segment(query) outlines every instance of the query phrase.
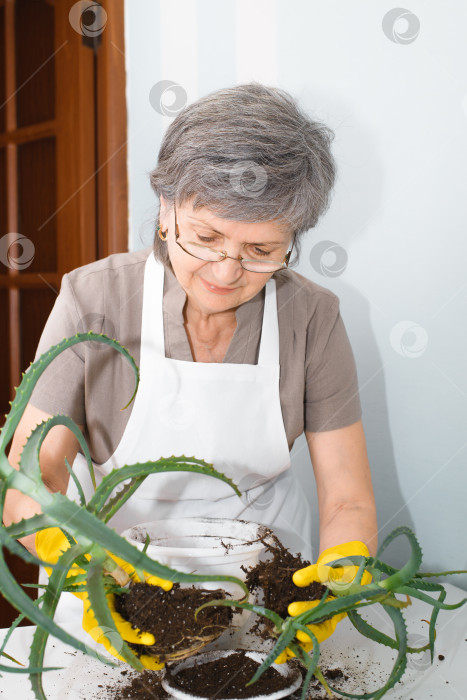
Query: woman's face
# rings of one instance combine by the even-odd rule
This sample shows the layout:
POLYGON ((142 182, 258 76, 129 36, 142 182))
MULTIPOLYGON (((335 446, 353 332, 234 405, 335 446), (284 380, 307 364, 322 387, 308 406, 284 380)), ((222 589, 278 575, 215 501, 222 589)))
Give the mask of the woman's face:
MULTIPOLYGON (((191 256, 176 243, 175 232, 175 217, 173 208, 168 210, 161 196, 160 223, 163 231, 168 230, 167 238, 168 254, 176 277, 186 293, 190 304, 203 314, 209 315, 234 310, 240 305, 251 299, 262 289, 273 273, 258 273, 244 270, 238 260, 226 259, 220 262, 207 262, 191 256)), ((227 252, 228 256, 278 261, 282 261, 292 243, 292 234, 284 229, 284 225, 274 221, 255 223, 231 221, 218 217, 207 208, 193 209, 190 203, 177 208, 177 223, 180 243, 195 242, 227 252)))

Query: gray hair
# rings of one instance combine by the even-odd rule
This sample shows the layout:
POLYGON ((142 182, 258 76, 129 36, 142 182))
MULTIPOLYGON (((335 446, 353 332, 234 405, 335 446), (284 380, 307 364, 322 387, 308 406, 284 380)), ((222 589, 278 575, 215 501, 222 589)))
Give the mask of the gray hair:
MULTIPOLYGON (((194 210, 205 207, 221 218, 246 222, 262 222, 276 220, 295 236, 295 247, 299 250, 298 238, 309 229, 314 227, 329 205, 336 174, 335 164, 330 148, 335 133, 324 124, 313 120, 301 110, 294 99, 284 90, 252 82, 214 92, 185 107, 170 124, 163 138, 157 166, 150 174, 150 184, 158 196, 162 195, 170 206, 191 202, 194 210)), ((166 246, 156 234, 154 241, 155 256, 165 264, 169 264, 166 246)))

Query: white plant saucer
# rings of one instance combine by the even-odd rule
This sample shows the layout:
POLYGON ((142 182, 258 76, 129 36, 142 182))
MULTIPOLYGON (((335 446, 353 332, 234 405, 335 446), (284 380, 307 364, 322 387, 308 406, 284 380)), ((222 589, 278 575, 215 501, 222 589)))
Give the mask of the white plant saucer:
MULTIPOLYGON (((276 665, 270 666, 273 670, 289 680, 289 685, 279 690, 266 694, 259 695, 255 694, 254 685, 251 686, 252 692, 251 697, 255 700, 278 700, 291 694, 300 687, 302 680, 302 676, 298 668, 294 667, 287 663, 276 665)), ((235 653, 235 650, 220 650, 203 653, 189 658, 176 664, 171 665, 171 673, 175 675, 184 669, 214 661, 218 659, 227 657, 235 653)), ((181 689, 173 684, 172 678, 164 676, 161 683, 165 691, 180 700, 210 700, 209 696, 204 696, 194 695, 181 689)), ((246 656, 261 664, 266 657, 266 654, 254 651, 245 651, 246 656)), ((216 693, 216 700, 224 700, 221 690, 218 695, 216 693)))

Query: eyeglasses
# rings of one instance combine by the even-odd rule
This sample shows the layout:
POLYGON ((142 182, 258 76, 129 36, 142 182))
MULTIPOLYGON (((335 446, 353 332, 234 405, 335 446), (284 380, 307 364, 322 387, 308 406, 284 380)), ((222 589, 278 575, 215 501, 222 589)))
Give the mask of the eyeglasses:
POLYGON ((182 244, 179 240, 180 235, 176 217, 176 210, 174 205, 175 221, 175 239, 178 246, 192 257, 209 262, 221 262, 229 258, 238 261, 243 269, 253 272, 262 273, 272 273, 288 267, 289 262, 295 240, 293 241, 292 246, 282 262, 269 260, 246 259, 241 256, 235 257, 227 255, 227 252, 215 249, 197 242, 189 241, 182 244))

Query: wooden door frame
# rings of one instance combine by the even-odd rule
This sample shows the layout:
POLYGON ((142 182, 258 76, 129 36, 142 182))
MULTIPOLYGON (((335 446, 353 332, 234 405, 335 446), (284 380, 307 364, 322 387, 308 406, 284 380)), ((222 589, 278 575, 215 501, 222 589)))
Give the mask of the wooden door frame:
POLYGON ((76 241, 64 240, 58 249, 60 271, 66 271, 111 254, 128 251, 127 127, 125 85, 124 0, 113 0, 107 16, 107 22, 94 49, 84 45, 82 36, 73 30, 68 19, 69 1, 57 0, 57 13, 56 46, 63 52, 66 60, 59 62, 57 82, 66 92, 57 103, 57 111, 67 109, 67 114, 61 113, 64 128, 58 139, 58 173, 59 201, 65 203, 57 215, 62 217, 63 230, 77 231, 76 241), (91 137, 98 145, 92 161, 89 155, 83 159, 83 153, 89 153, 85 146, 91 137), (70 172, 68 163, 78 162, 80 166, 70 172), (94 94, 90 94, 89 83, 96 86, 94 94))
MULTIPOLYGON (((7 103, 7 130, 15 134, 2 136, 0 142, 7 150, 7 176, 12 183, 17 180, 16 145, 31 138, 55 135, 57 152, 57 227, 59 231, 68 231, 69 235, 57 237, 57 272, 40 275, 9 271, 8 279, 0 279, 0 285, 12 288, 10 296, 11 376, 11 394, 20 381, 22 368, 14 350, 20 343, 20 333, 17 321, 20 288, 48 285, 58 290, 61 277, 68 271, 106 256, 128 250, 127 128, 125 86, 124 0, 113 0, 98 47, 94 49, 84 45, 82 36, 73 29, 69 21, 69 0, 55 0, 55 52, 59 58, 56 62, 56 107, 54 120, 17 130, 14 101, 7 103), (89 148, 90 141, 97 147, 89 148)), ((8 231, 18 230, 17 201, 13 194, 14 188, 9 188, 7 207, 8 231)), ((15 90, 14 63, 9 61, 7 73, 7 96, 15 90)), ((10 26, 13 21, 14 3, 5 2, 5 10, 10 26)), ((13 55, 13 45, 6 44, 6 55, 13 55)), ((11 42, 11 32, 6 41, 11 42)))
MULTIPOLYGON (((18 348, 21 342, 21 331, 18 319, 20 289, 49 286, 58 291, 61 277, 70 270, 111 254, 128 251, 127 135, 125 84, 124 0, 113 0, 108 12, 107 23, 95 49, 84 45, 82 36, 73 29, 69 22, 70 0, 46 0, 55 10, 56 94, 55 119, 17 130, 14 99, 7 104, 6 133, 0 135, 0 145, 7 149, 7 176, 12 184, 17 182, 17 145, 33 138, 56 137, 57 230, 66 234, 57 236, 57 266, 55 272, 40 274, 9 270, 9 274, 0 276, 0 287, 10 289, 10 369, 11 397, 22 379, 18 348)), ((8 565, 20 583, 37 581, 37 568, 6 552, 8 565)), ((14 1, 0 0, 5 10, 6 23, 10 30, 6 38, 5 55, 11 59, 14 54, 14 1)), ((7 231, 18 231, 18 204, 14 187, 9 187, 7 201, 7 231)), ((7 67, 6 96, 14 95, 15 90, 15 60, 9 60, 7 67)), ((3 624, 10 624, 17 614, 0 595, 0 610, 3 624)))
POLYGON ((128 251, 129 239, 128 187, 127 176, 127 129, 126 78, 124 31, 124 0, 112 0, 112 11, 109 15, 107 24, 102 36, 102 44, 97 53, 97 118, 98 171, 97 236, 98 245, 97 258, 105 257, 113 253, 128 251))

